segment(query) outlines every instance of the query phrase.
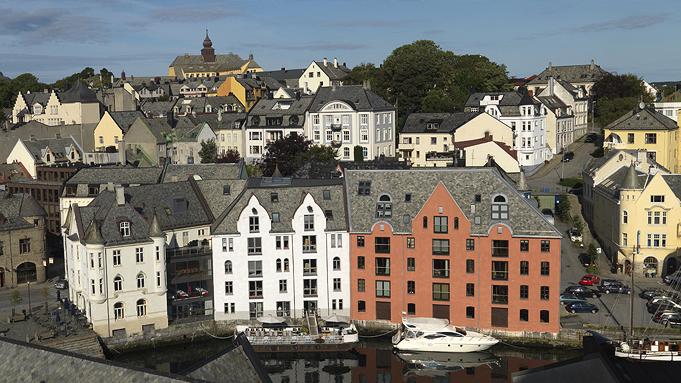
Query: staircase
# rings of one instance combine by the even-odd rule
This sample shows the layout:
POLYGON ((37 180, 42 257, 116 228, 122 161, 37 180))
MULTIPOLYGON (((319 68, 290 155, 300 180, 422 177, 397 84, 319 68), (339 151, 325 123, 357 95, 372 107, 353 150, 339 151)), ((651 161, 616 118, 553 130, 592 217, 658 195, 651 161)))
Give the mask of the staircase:
POLYGON ((41 344, 48 347, 59 349, 65 351, 104 359, 105 357, 101 346, 97 338, 96 334, 93 333, 89 334, 64 337, 60 337, 44 341, 41 344))
POLYGON ((310 335, 319 335, 319 330, 317 318, 316 313, 312 311, 308 311, 310 312, 306 312, 306 318, 310 335))

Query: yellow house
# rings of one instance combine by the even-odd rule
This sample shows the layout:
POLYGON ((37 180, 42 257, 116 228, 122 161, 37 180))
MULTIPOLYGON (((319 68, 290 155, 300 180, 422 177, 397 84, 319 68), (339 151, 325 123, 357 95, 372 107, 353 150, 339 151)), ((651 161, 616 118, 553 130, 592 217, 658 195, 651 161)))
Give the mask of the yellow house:
POLYGON ((106 111, 97 125, 94 131, 94 135, 95 151, 105 151, 107 147, 115 147, 117 152, 119 143, 123 138, 128 129, 138 117, 144 118, 144 114, 140 111, 112 112, 106 111))
POLYGON ((227 96, 230 94, 234 95, 244 106, 248 112, 257 101, 281 88, 282 84, 270 77, 260 77, 254 74, 248 74, 239 76, 229 76, 222 82, 217 90, 217 96, 227 96))
POLYGON ((681 172, 681 165, 679 155, 679 125, 673 120, 654 110, 645 107, 634 109, 604 128, 604 148, 611 149, 645 150, 652 159, 664 167, 675 173, 681 172))

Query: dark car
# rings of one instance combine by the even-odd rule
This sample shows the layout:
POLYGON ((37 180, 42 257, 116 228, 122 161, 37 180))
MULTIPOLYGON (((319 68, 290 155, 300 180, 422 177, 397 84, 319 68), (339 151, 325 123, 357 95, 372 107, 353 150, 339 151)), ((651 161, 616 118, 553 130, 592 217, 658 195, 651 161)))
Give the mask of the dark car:
POLYGON ((678 315, 674 315, 667 317, 666 321, 662 323, 666 326, 665 327, 670 326, 668 327, 676 328, 681 327, 681 313, 676 314, 678 315))
POLYGON ((585 139, 585 143, 591 143, 595 142, 596 138, 596 135, 594 134, 588 134, 585 139))
POLYGON ((68 281, 65 279, 57 279, 59 280, 55 281, 54 286, 55 288, 60 290, 67 289, 68 287, 68 281))
POLYGON ((570 151, 563 153, 562 160, 560 161, 565 162, 570 162, 574 157, 574 152, 568 152, 570 151))
POLYGON ((566 288, 564 292, 573 294, 579 298, 596 298, 601 296, 600 292, 584 286, 578 285, 573 285, 566 288))
POLYGON ((560 296, 560 303, 566 305, 577 302, 584 302, 584 299, 581 298, 574 294, 570 293, 562 293, 560 296))
POLYGON ((639 298, 640 297, 644 299, 649 300, 654 297, 659 296, 666 297, 670 297, 671 295, 667 290, 656 288, 649 288, 651 289, 646 289, 642 290, 639 294, 639 298))
POLYGON ((580 253, 578 257, 579 260, 581 264, 585 267, 586 267, 590 266, 591 262, 591 257, 586 253, 580 253))
POLYGON ((646 305, 647 311, 650 313, 654 313, 668 311, 681 311, 681 305, 673 301, 665 299, 655 299, 647 302, 646 305))
POLYGON ((599 311, 597 306, 593 304, 586 302, 576 302, 565 305, 565 307, 568 312, 575 313, 584 313, 588 312, 592 313, 596 313, 599 311))
POLYGON ((671 319, 677 322, 681 321, 681 313, 674 311, 662 311, 655 313, 652 318, 652 321, 658 323, 665 324, 671 319))
POLYGON ((604 279, 598 287, 600 291, 606 294, 614 293, 627 294, 631 294, 631 289, 620 281, 608 279, 604 279))
POLYGON ((676 284, 678 285, 681 280, 681 272, 677 271, 676 272, 666 275, 663 278, 663 282, 669 285, 672 284, 676 284))

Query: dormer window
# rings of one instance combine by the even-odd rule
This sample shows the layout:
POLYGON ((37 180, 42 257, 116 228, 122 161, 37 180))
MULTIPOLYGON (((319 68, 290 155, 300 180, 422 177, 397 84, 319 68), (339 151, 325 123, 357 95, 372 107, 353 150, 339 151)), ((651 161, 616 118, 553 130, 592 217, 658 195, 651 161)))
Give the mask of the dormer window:
POLYGON ((271 202, 275 203, 279 202, 278 193, 274 192, 272 192, 270 196, 271 198, 271 202))
POLYGON ((119 231, 122 237, 129 237, 130 235, 130 222, 128 221, 124 221, 119 223, 119 231))
POLYGON ((370 195, 371 185, 371 181, 359 181, 358 188, 358 195, 370 195))
POLYGON ((231 190, 230 185, 223 185, 223 195, 229 195, 231 194, 231 190))
POLYGON ((392 204, 391 197, 386 194, 382 194, 379 198, 376 209, 376 217, 379 218, 385 217, 386 218, 390 218, 392 215, 392 204))
POLYGON ((212 108, 211 105, 206 105, 205 110, 206 113, 210 113, 212 112, 212 108))
POLYGON ((498 195, 493 198, 492 205, 492 209, 491 218, 495 220, 508 220, 508 206, 506 197, 502 195, 498 195))

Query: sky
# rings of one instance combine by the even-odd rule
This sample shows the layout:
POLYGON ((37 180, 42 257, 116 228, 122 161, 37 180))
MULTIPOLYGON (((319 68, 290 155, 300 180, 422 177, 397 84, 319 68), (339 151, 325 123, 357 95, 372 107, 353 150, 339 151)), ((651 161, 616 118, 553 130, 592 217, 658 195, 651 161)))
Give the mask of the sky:
POLYGON ((633 0, 466 0, 245 0, 205 1, 149 0, 0 0, 0 72, 11 77, 28 72, 36 74, 42 82, 52 82, 89 66, 98 70, 104 67, 118 75, 123 69, 129 76, 167 75, 167 68, 177 54, 199 54, 207 28, 217 54, 233 52, 245 58, 250 52, 265 70, 306 67, 312 60, 337 57, 351 67, 364 62, 379 64, 397 47, 420 39, 433 40, 443 48, 459 54, 481 54, 507 67, 510 76, 526 76, 541 72, 550 62, 554 65, 587 64, 593 59, 605 69, 617 73, 634 73, 649 81, 681 80, 681 27, 678 0, 637 1, 633 0))

